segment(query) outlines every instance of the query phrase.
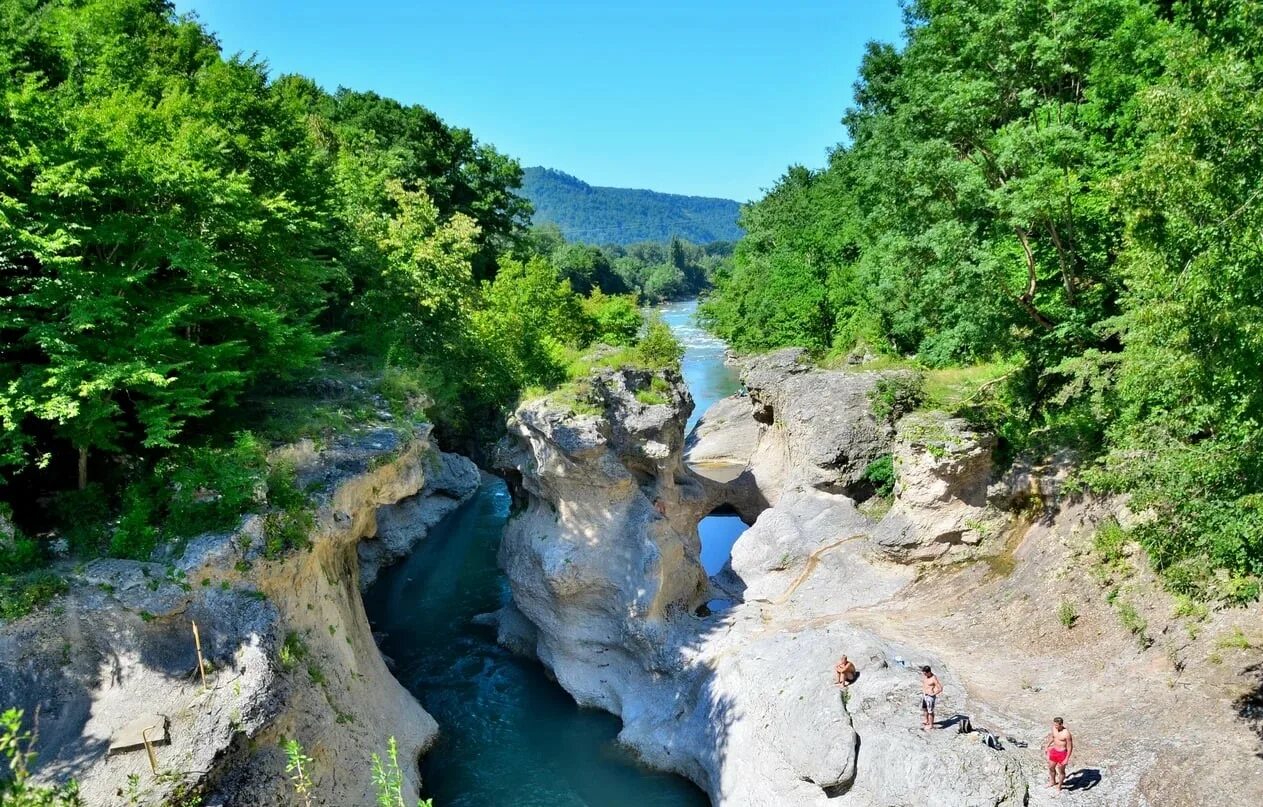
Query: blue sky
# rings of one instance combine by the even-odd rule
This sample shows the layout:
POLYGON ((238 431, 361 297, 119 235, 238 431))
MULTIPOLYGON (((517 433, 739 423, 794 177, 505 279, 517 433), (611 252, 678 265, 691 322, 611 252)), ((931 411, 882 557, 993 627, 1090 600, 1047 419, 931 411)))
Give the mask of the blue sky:
POLYGON ((782 0, 592 2, 495 2, 476 0, 443 3, 375 0, 175 0, 180 12, 195 11, 230 52, 257 53, 268 61, 274 74, 298 72, 312 77, 329 90, 341 86, 375 91, 407 103, 420 103, 526 164, 559 168, 591 183, 748 200, 760 196, 792 163, 823 165, 826 149, 843 137, 840 119, 850 100, 859 60, 867 40, 896 41, 902 26, 897 0, 782 0))

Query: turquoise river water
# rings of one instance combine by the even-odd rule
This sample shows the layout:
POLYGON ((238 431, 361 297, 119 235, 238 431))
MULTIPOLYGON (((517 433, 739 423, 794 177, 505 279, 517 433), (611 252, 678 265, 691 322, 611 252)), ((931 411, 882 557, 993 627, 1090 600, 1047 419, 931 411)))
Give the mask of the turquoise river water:
MULTIPOLYGON (((496 563, 496 552, 510 509, 510 498, 503 481, 488 476, 473 498, 436 525, 409 558, 385 571, 365 595, 366 609, 386 655, 395 662, 395 675, 439 722, 442 737, 421 763, 426 794, 439 807, 704 807, 706 795, 684 778, 649 770, 615 742, 621 721, 605 712, 579 708, 539 663, 513 656, 495 643, 494 630, 473 624, 473 616, 498 609, 510 599, 507 582, 496 563)), ((663 306, 663 316, 686 347, 682 372, 698 404, 690 427, 706 406, 736 390, 739 382, 722 361, 724 345, 693 324, 695 301, 663 306)), ((717 573, 743 526, 735 516, 713 515, 702 521, 703 563, 709 573, 717 573)))

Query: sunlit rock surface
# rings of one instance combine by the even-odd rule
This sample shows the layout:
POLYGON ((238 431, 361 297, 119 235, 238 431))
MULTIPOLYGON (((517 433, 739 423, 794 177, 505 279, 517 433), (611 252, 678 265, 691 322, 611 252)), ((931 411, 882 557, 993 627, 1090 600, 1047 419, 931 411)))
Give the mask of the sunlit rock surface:
MULTIPOLYGON (((298 549, 272 561, 263 556, 261 519, 249 516, 236 533, 201 536, 167 564, 98 559, 80 571, 68 570, 71 592, 30 617, 0 626, 0 702, 24 709, 29 720, 38 718, 39 777, 47 779, 77 778, 87 805, 164 804, 182 789, 204 787, 207 805, 292 805, 281 739, 297 738, 315 762, 319 804, 355 805, 373 803, 370 753, 384 753, 389 736, 397 739, 408 798, 415 798, 419 784, 413 760, 434 741, 438 726, 391 675, 375 645, 359 594, 357 545, 378 532, 378 511, 387 508, 387 522, 396 524, 410 501, 455 501, 467 494, 468 461, 439 455, 425 433, 406 440, 386 428, 340 439, 322 451, 300 445, 285 451, 284 461, 296 464, 301 487, 316 490, 318 504, 310 549, 298 549), (112 737, 143 713, 160 716, 171 742, 155 747, 160 776, 153 776, 145 750, 106 755, 112 737), (202 685, 192 629, 196 621, 207 669, 206 686, 202 685)), ((414 541, 429 518, 412 521, 414 541)))
MULTIPOLYGON (((576 415, 566 404, 547 399, 526 403, 513 416, 502 462, 527 495, 526 510, 511 523, 500 552, 518 610, 536 627, 535 652, 579 702, 613 711, 625 721, 621 737, 653 765, 689 776, 720 805, 822 804, 1022 805, 1027 789, 1017 761, 945 731, 928 738, 916 729, 917 673, 895 659, 937 660, 850 625, 838 615, 889 598, 914 577, 910 567, 870 561, 872 524, 840 490, 857 481, 868 461, 889 448, 894 435, 869 416, 866 392, 877 379, 867 374, 820 380, 787 354, 747 379, 751 394, 723 404, 722 427, 702 426, 689 454, 703 464, 740 466, 730 480, 699 476, 683 464, 683 426, 692 404, 677 377, 668 403, 648 407, 635 399, 649 378, 611 372, 592 380, 601 402, 601 414, 576 415), (736 543, 722 593, 739 600, 733 607, 706 617, 695 616, 697 607, 715 594, 697 563, 696 521, 722 502, 758 520, 736 543), (809 394, 837 394, 843 402, 828 419, 828 436, 811 440, 809 394), (844 651, 865 671, 844 700, 833 684, 832 666, 844 651)), ((945 670, 948 694, 963 703, 961 685, 945 670)))

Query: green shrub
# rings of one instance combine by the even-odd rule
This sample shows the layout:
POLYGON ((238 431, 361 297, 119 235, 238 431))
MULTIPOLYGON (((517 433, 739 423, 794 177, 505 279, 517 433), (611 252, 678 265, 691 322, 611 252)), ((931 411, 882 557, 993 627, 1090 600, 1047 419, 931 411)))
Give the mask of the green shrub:
POLYGON ((634 295, 608 295, 595 288, 582 303, 583 311, 592 323, 591 332, 587 341, 612 345, 633 345, 643 324, 643 317, 634 295))
POLYGON ((1226 605, 1233 606, 1244 606, 1259 599, 1260 595, 1260 578, 1249 576, 1231 575, 1219 582, 1215 589, 1215 596, 1226 605))
POLYGON ((287 762, 285 769, 296 796, 305 807, 311 807, 313 786, 311 775, 311 770, 314 760, 306 754, 298 741, 291 738, 282 742, 282 747, 285 753, 287 762))
POLYGON ((1107 567, 1116 569, 1125 565, 1127 555, 1125 550, 1131 539, 1128 533, 1116 521, 1110 520, 1100 525, 1093 537, 1093 548, 1101 563, 1107 567))
POLYGON ((0 617, 7 619, 17 619, 29 613, 36 608, 68 590, 68 585, 63 577, 48 571, 37 571, 22 575, 8 575, 0 574, 0 617))
POLYGON ((282 669, 286 671, 291 671, 300 663, 306 660, 308 653, 308 648, 300 635, 296 632, 290 631, 286 635, 279 652, 278 661, 282 669))
POLYGON ((108 497, 103 487, 97 483, 91 483, 81 490, 64 491, 57 494, 53 504, 54 519, 60 534, 67 539, 72 549, 79 555, 94 556, 100 553, 107 539, 106 526, 111 514, 108 497))
POLYGON ((160 532, 156 526, 158 505, 152 485, 137 483, 128 487, 123 496, 123 508, 110 543, 111 556, 141 560, 148 559, 159 542, 160 532))
POLYGON ((279 463, 268 472, 267 483, 267 499, 270 510, 263 518, 264 552, 266 557, 274 559, 293 549, 308 547, 315 522, 308 497, 298 486, 294 467, 279 463))
POLYGON ((893 424, 905 414, 914 410, 924 399, 924 376, 916 372, 902 372, 881 377, 869 393, 870 411, 877 420, 893 424))
POLYGON ((867 464, 861 478, 872 484, 876 495, 882 498, 886 498, 892 495, 896 481, 896 475, 893 463, 893 455, 886 454, 876 458, 867 464))
POLYGON ((1058 609, 1058 620, 1065 628, 1070 629, 1074 627, 1079 617, 1076 609, 1073 603, 1067 600, 1062 600, 1058 609))
POLYGON ((258 505, 257 494, 266 469, 266 451, 252 433, 244 432, 235 436, 232 445, 226 448, 192 448, 178 451, 159 464, 156 474, 167 491, 167 514, 163 524, 165 532, 176 537, 186 537, 210 531, 227 530, 236 527, 241 517, 258 505))
POLYGON ((431 405, 432 399, 428 391, 429 385, 420 370, 414 366, 406 367, 389 366, 385 370, 378 385, 378 391, 387 402, 393 415, 408 422, 416 422, 419 417, 423 417, 425 409, 431 405))
POLYGON ((33 740, 31 733, 22 731, 23 711, 10 708, 0 714, 0 754, 8 760, 9 777, 0 779, 0 805, 7 807, 80 807, 83 803, 79 795, 77 784, 73 780, 66 784, 57 786, 40 786, 31 782, 29 767, 35 756, 30 750, 33 740))
POLYGON ((16 531, 11 538, 5 539, 0 539, 0 574, 19 574, 38 568, 44 561, 44 555, 41 546, 37 541, 27 538, 16 531))
POLYGON ((674 336, 669 327, 660 317, 656 317, 649 323, 644 335, 636 348, 636 356, 646 367, 658 369, 677 369, 684 354, 684 348, 674 336))
POLYGON ((1117 599, 1114 603, 1123 626, 1134 636, 1141 649, 1146 649, 1154 643, 1147 633, 1147 623, 1131 603, 1117 599))
POLYGON ((377 753, 372 753, 372 777, 376 793, 376 807, 406 807, 403 794, 403 777, 398 763, 397 742, 393 736, 388 739, 387 753, 384 761, 377 753))

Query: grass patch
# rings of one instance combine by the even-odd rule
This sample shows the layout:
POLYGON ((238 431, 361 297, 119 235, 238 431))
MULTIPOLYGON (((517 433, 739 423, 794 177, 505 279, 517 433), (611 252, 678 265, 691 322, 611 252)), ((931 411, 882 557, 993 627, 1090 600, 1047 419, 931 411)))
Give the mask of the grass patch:
POLYGON ((1115 577, 1127 578, 1133 572, 1128 557, 1128 548, 1131 543, 1131 536, 1116 521, 1110 520, 1100 525, 1093 537, 1093 551, 1098 561, 1098 572, 1105 580, 1111 580, 1115 577))
POLYGON ((1131 603, 1115 598, 1115 607, 1123 627, 1129 631, 1136 640, 1138 645, 1143 650, 1153 645, 1153 639, 1147 635, 1147 623, 1131 603))
POLYGON ((662 405, 668 402, 666 396, 661 393, 651 389, 644 389, 636 391, 635 396, 636 400, 641 403, 647 405, 662 405))
POLYGON ((1209 614, 1209 610, 1207 606, 1187 596, 1181 595, 1176 595, 1175 600, 1175 607, 1173 611, 1173 616, 1179 618, 1186 618, 1198 622, 1205 620, 1209 614))
POLYGON ((638 401, 647 405, 660 405, 668 403, 670 399, 671 385, 662 375, 654 375, 651 379, 649 388, 635 391, 635 396, 638 401))
POLYGON ((1058 620, 1068 630, 1073 628, 1079 619, 1079 616, 1074 604, 1068 600, 1062 600, 1058 609, 1058 620))
POLYGON ((1239 627, 1235 627, 1232 632, 1221 635, 1216 638, 1215 645, 1217 649, 1232 649, 1249 650, 1252 646, 1250 642, 1239 627))
POLYGON ((264 539, 264 555, 273 560, 292 549, 310 547, 310 535, 315 522, 307 494, 298 488, 295 471, 291 465, 279 464, 269 471, 267 480, 268 500, 273 509, 264 516, 262 527, 264 539))
POLYGON ((287 633, 279 652, 278 660, 282 669, 287 672, 291 671, 307 658, 309 651, 301 636, 293 630, 287 633))
POLYGON ((962 367, 939 368, 925 371, 923 385, 925 406, 954 413, 977 400, 982 392, 998 386, 1000 381, 1009 375, 1014 369, 1012 365, 999 362, 962 367))
POLYGON ((919 408, 941 410, 954 414, 978 401, 984 393, 996 387, 1016 369, 1015 365, 1001 361, 965 366, 931 368, 914 361, 895 356, 879 355, 872 360, 861 364, 850 364, 847 360, 851 350, 832 352, 819 363, 822 368, 850 372, 876 372, 898 370, 907 370, 917 374, 921 379, 919 408))
POLYGON ((50 571, 38 571, 21 575, 0 574, 0 617, 7 620, 18 619, 67 591, 68 585, 64 578, 50 571))

